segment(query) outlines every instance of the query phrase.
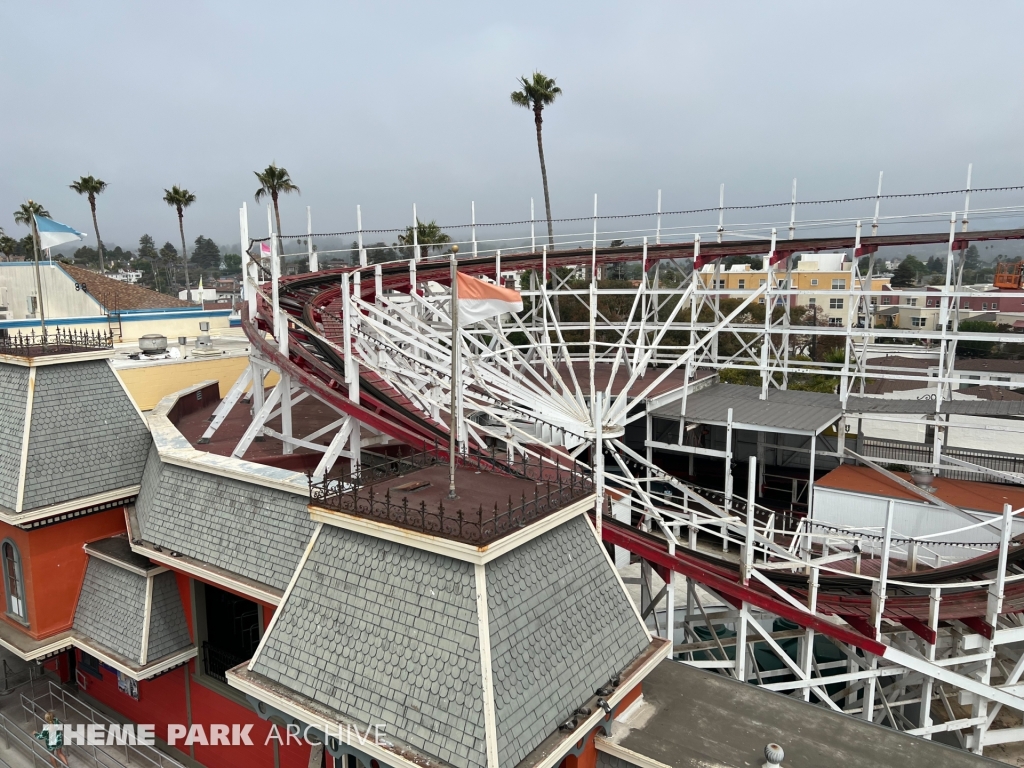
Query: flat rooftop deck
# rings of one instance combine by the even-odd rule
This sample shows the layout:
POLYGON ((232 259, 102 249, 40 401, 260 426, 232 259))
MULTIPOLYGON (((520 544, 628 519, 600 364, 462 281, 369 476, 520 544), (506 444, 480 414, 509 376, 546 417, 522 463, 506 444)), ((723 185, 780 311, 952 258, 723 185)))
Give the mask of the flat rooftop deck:
POLYGON ((777 693, 676 662, 664 661, 645 678, 643 685, 644 707, 625 723, 616 722, 609 742, 674 768, 708 768, 712 766, 761 766, 764 762, 764 746, 773 741, 785 749, 784 768, 822 768, 827 765, 848 768, 876 768, 883 765, 905 768, 981 768, 1000 764, 936 742, 913 737, 777 693))

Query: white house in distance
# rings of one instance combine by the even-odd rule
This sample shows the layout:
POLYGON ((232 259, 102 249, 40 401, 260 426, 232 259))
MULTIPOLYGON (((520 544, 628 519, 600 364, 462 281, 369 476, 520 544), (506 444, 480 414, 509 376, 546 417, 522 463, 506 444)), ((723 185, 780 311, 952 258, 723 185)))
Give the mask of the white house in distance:
MULTIPOLYGON (((225 331, 230 327, 230 309, 211 310, 130 283, 104 276, 81 267, 57 262, 44 262, 39 265, 43 309, 48 332, 56 329, 106 333, 111 331, 115 341, 134 341, 146 334, 157 333, 171 338, 199 335, 199 322, 210 322, 210 333, 225 331)), ((39 299, 34 262, 0 262, 0 332, 10 335, 40 333, 39 299)))

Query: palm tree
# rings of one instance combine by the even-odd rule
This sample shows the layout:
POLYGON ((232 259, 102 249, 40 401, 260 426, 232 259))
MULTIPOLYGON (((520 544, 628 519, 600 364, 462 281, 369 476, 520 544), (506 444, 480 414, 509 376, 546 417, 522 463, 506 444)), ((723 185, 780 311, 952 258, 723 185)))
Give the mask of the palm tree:
POLYGON ((42 205, 29 199, 27 202, 20 205, 18 210, 14 212, 13 216, 15 223, 25 225, 31 228, 34 215, 50 218, 51 215, 42 205))
POLYGON ((514 104, 532 110, 534 114, 545 202, 549 243, 550 247, 554 248, 551 208, 550 203, 542 138, 542 113, 545 107, 551 104, 562 91, 556 84, 554 79, 535 71, 530 80, 525 77, 518 78, 523 90, 511 92, 511 99, 514 104))
MULTIPOLYGON (((415 242, 423 249, 422 253, 424 258, 428 257, 430 249, 451 242, 450 236, 442 231, 434 220, 424 223, 417 218, 417 228, 415 242)), ((413 227, 409 226, 404 234, 398 236, 398 245, 410 247, 414 246, 414 236, 413 227)))
POLYGON ((287 170, 276 166, 276 163, 272 163, 263 172, 254 172, 261 185, 254 195, 257 203, 264 197, 269 195, 273 205, 277 227, 277 234, 281 235, 281 225, 279 211, 279 195, 294 192, 301 193, 300 189, 293 183, 287 170))
POLYGON ((105 273, 103 254, 103 246, 98 227, 96 211, 96 196, 104 192, 107 187, 107 183, 90 175, 82 177, 70 185, 71 189, 82 195, 87 195, 91 210, 96 235, 100 269, 101 274, 105 273))
POLYGON ((179 229, 182 247, 182 259, 184 264, 187 300, 191 303, 191 291, 187 265, 188 261, 186 243, 183 228, 183 211, 196 201, 196 195, 186 189, 173 186, 170 190, 165 189, 165 195, 163 199, 166 203, 176 209, 179 222, 179 229))

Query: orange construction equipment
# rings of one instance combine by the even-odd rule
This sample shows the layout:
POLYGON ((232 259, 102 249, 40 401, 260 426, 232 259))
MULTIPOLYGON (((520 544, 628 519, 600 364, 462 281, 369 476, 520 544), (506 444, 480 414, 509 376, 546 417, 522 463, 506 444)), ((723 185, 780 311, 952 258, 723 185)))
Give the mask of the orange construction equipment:
POLYGON ((1022 273, 1024 273, 1024 261, 1018 261, 1014 262, 1001 262, 997 264, 996 270, 993 283, 996 288, 1011 289, 1020 289, 1022 285, 1022 273))

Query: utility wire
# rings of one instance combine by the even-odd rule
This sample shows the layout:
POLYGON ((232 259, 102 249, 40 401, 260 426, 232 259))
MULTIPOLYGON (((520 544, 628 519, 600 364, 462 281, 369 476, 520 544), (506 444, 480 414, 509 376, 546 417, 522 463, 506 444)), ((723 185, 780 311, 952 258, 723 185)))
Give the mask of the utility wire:
MULTIPOLYGON (((775 203, 750 205, 718 206, 684 210, 611 215, 589 216, 551 219, 551 223, 565 223, 598 220, 608 220, 683 215, 727 211, 754 210, 798 206, 825 205, 865 201, 916 198, 983 193, 1024 190, 1024 185, 951 190, 931 192, 871 195, 810 201, 790 201, 775 203)), ((353 230, 338 232, 290 235, 279 235, 281 240, 301 239, 309 237, 333 237, 363 234, 390 234, 407 232, 409 227, 402 228, 353 230)), ((546 218, 487 223, 444 225, 439 225, 439 229, 451 230, 460 229, 513 226, 547 222, 546 218)), ((253 242, 267 242, 269 237, 253 238, 253 242)))

